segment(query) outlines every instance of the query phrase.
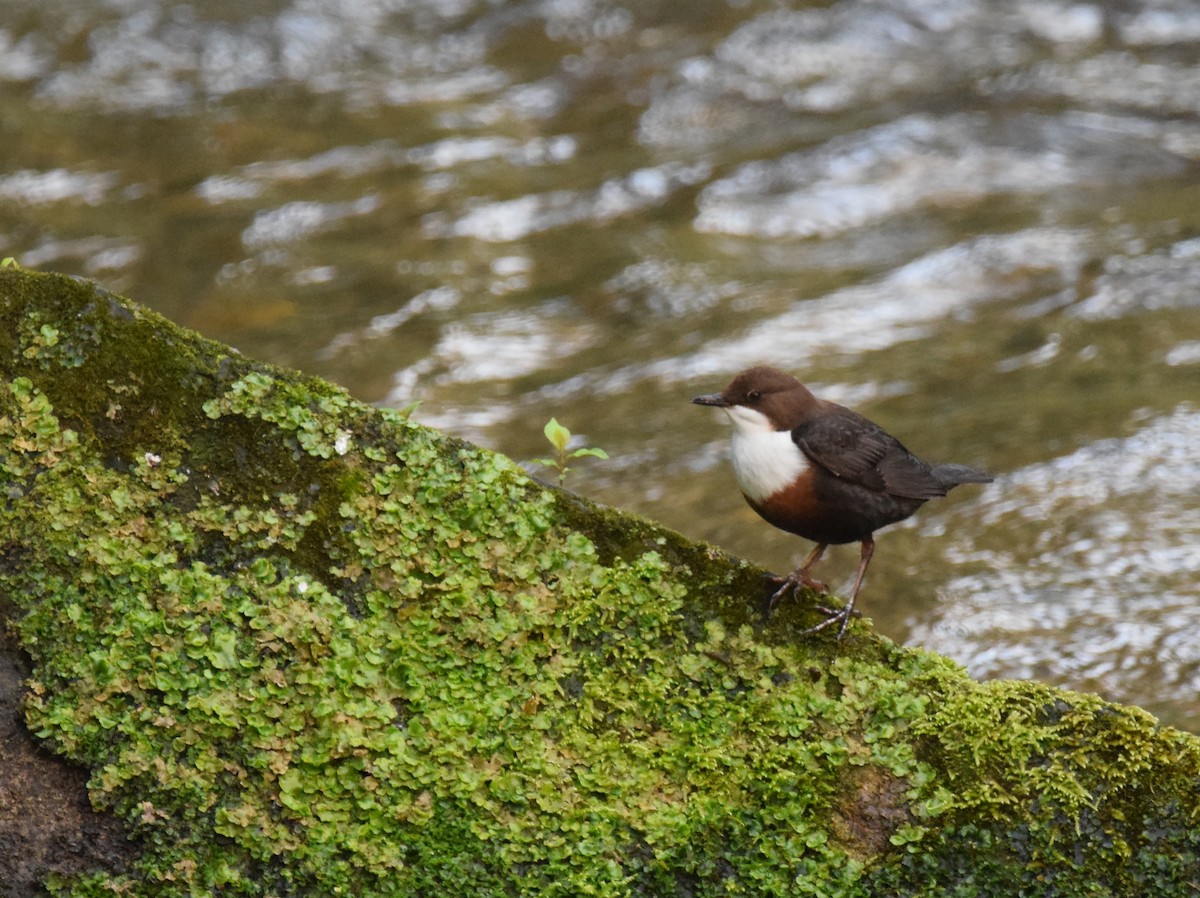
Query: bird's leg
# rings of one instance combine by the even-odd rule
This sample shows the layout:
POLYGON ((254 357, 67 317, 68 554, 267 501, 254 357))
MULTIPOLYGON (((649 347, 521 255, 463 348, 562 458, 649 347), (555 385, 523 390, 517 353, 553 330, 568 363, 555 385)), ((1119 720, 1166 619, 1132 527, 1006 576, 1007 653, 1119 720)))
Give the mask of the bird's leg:
POLYGON ((805 559, 797 570, 793 572, 792 577, 798 578, 801 583, 819 592, 824 593, 828 591, 827 586, 822 582, 808 576, 808 572, 823 556, 828 544, 824 543, 818 543, 805 559))
POLYGON ((865 576, 866 571, 873 554, 875 544, 872 536, 868 535, 861 543, 861 557, 851 594, 846 604, 842 609, 835 611, 823 608, 818 610, 828 613, 829 617, 820 623, 803 631, 806 635, 818 632, 840 621, 837 638, 839 642, 847 630, 849 620, 858 613, 854 611, 854 605, 865 576))
POLYGON ((797 569, 785 577, 776 581, 781 584, 770 598, 766 612, 769 617, 778 601, 786 594, 802 585, 821 592, 827 592, 825 584, 810 577, 807 572, 819 561, 826 549, 828 544, 824 543, 818 543, 797 569))

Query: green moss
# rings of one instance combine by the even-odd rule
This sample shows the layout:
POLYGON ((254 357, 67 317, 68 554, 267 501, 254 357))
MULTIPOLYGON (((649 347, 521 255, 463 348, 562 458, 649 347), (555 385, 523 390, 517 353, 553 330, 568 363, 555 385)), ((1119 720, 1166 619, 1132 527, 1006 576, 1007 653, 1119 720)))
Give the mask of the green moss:
POLYGON ((875 639, 861 622, 846 643, 796 637, 813 612, 795 602, 767 629, 759 625, 762 572, 647 522, 537 483, 507 459, 355 402, 333 386, 251 362, 80 281, 0 271, 0 465, 8 497, 0 517, 0 589, 35 665, 26 711, 29 727, 57 751, 88 765, 93 802, 125 818, 145 847, 135 870, 57 884, 64 893, 308 895, 977 895, 1025 895, 1184 894, 1197 877, 1200 744, 1137 711, 1030 683, 975 684, 947 660, 875 639))

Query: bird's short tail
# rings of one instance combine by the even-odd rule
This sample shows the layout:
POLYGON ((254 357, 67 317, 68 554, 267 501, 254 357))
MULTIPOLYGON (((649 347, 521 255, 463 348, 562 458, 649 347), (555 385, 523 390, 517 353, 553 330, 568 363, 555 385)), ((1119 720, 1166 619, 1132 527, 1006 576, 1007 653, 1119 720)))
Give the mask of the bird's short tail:
POLYGON ((971 467, 959 464, 941 464, 933 467, 931 471, 932 476, 947 490, 964 483, 990 483, 994 479, 991 475, 971 467))

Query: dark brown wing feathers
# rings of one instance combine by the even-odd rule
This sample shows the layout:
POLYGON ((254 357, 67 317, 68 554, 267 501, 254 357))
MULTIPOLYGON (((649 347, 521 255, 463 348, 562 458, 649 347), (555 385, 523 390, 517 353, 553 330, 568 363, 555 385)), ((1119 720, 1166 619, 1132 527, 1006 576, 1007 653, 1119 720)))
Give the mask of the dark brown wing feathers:
POLYGON ((874 491, 899 497, 923 500, 943 496, 952 485, 944 483, 934 476, 931 465, 913 455, 897 440, 873 422, 844 407, 830 404, 828 409, 792 430, 792 439, 810 460, 836 477, 874 491))

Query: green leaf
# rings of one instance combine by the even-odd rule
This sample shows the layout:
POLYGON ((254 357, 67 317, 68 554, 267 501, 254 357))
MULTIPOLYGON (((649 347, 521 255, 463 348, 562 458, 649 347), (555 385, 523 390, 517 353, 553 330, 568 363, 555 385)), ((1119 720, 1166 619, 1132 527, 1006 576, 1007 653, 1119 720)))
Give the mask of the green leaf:
POLYGON ((580 448, 570 453, 568 457, 572 458, 584 456, 591 456, 603 459, 609 459, 608 455, 604 450, 597 448, 580 448))
POLYGON ((213 650, 209 654, 212 665, 219 670, 227 670, 235 668, 238 663, 236 639, 236 635, 232 633, 219 633, 214 635, 213 642, 213 650))
POLYGON ((889 841, 894 845, 900 846, 920 841, 926 832, 926 828, 922 826, 909 824, 903 824, 889 837, 889 841))
POLYGON ((564 451, 570 439, 571 435, 570 431, 565 427, 558 423, 556 419, 552 417, 547 423, 544 428, 544 434, 551 444, 560 452, 564 451))

